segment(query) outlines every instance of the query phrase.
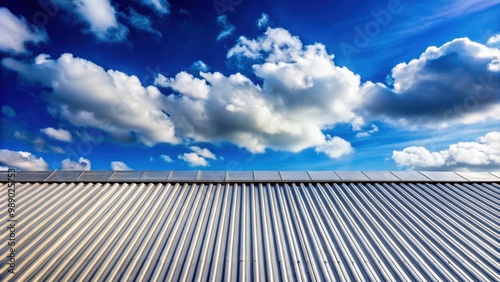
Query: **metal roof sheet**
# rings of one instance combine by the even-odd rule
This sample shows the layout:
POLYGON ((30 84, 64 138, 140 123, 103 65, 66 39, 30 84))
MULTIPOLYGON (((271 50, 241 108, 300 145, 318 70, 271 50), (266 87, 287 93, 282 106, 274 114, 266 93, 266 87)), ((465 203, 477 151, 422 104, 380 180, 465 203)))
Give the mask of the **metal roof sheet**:
MULTIPOLYGON (((18 220, 16 237, 17 263, 15 277, 7 272, 6 259, 9 249, 5 242, 0 245, 0 280, 29 281, 236 281, 242 280, 363 281, 434 281, 444 280, 499 281, 498 246, 500 182, 484 183, 469 182, 457 183, 371 183, 367 182, 261 183, 118 183, 110 181, 98 183, 61 183, 39 182, 17 183, 16 190, 18 220)), ((7 193, 0 193, 0 203, 7 203, 7 193)), ((9 214, 1 213, 2 222, 6 222, 9 214)), ((6 238, 6 228, 2 228, 1 238, 6 238)), ((7 183, 2 182, 0 189, 7 190, 7 183)))
POLYGON ((464 178, 465 178, 470 181, 477 181, 475 182, 484 181, 497 181, 500 179, 491 173, 485 172, 455 172, 459 175, 464 178))
POLYGON ((468 181, 467 180, 467 179, 458 175, 457 173, 453 172, 446 172, 426 171, 420 171, 420 173, 434 181, 456 182, 468 181))
MULTIPOLYGON (((429 172, 417 171, 296 171, 200 171, 191 170, 187 171, 41 171, 37 172, 27 171, 16 172, 16 180, 20 181, 45 182, 104 182, 108 181, 123 182, 188 182, 192 183, 201 182, 233 183, 238 182, 270 182, 275 183, 298 182, 399 182, 467 182, 472 181, 493 182, 500 181, 500 173, 496 172, 447 172, 433 171, 429 172)), ((7 172, 0 172, 0 180, 7 180, 7 172)))
POLYGON ((403 181, 408 181, 406 182, 415 181, 432 181, 431 179, 425 176, 421 173, 417 171, 391 171, 392 175, 393 174, 403 181))
POLYGON ((142 181, 166 181, 171 173, 173 172, 171 171, 145 171, 143 175, 140 179, 142 181))
POLYGON ((339 176, 342 181, 366 181, 370 180, 363 172, 359 171, 336 171, 337 175, 339 176))
POLYGON ((308 173, 313 181, 340 181, 340 177, 333 171, 310 171, 306 172, 308 173))
POLYGON ((363 172, 370 180, 375 181, 385 182, 402 181, 397 176, 388 171, 363 171, 363 172))
POLYGON ((294 182, 301 181, 311 181, 311 178, 309 174, 305 171, 280 171, 281 179, 284 181, 289 182, 296 181, 294 182))

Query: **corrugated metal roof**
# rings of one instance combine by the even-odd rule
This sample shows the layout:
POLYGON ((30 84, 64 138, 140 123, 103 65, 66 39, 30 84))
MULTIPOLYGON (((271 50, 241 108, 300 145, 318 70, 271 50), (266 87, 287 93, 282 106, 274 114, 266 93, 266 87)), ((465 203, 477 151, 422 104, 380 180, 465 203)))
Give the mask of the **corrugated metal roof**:
MULTIPOLYGON (((148 183, 118 183, 105 181, 92 183, 74 182, 63 183, 43 182, 18 183, 16 187, 17 218, 16 251, 17 264, 15 277, 7 272, 6 257, 9 251, 4 241, 1 246, 2 263, 0 280, 27 281, 183 281, 289 280, 318 281, 440 281, 444 280, 499 281, 499 236, 500 182, 422 183, 347 182, 245 183, 148 183)), ((7 193, 0 193, 0 203, 7 203, 7 193)), ((1 222, 6 222, 8 214, 4 211, 1 222)), ((1 238, 9 237, 3 227, 1 238)), ((270 174, 261 174, 263 178, 276 177, 270 174)), ((7 190, 7 183, 2 183, 0 189, 7 190)))

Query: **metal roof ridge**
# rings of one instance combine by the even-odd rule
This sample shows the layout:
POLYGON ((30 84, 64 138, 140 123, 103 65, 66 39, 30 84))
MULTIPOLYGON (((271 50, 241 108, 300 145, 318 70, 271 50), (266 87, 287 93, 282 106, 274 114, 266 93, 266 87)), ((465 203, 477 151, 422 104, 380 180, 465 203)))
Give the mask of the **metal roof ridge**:
MULTIPOLYGON (((132 170, 128 171, 106 170, 71 171, 63 170, 53 170, 49 171, 19 171, 14 173, 15 177, 10 179, 20 182, 176 182, 203 183, 212 182, 216 183, 257 182, 283 183, 294 182, 394 182, 500 182, 500 172, 468 172, 446 171, 342 171, 326 170, 320 171, 302 170, 298 171, 282 170, 244 170, 234 171, 220 170, 216 171, 200 170, 132 170)), ((8 181, 8 172, 0 172, 0 182, 8 181)))

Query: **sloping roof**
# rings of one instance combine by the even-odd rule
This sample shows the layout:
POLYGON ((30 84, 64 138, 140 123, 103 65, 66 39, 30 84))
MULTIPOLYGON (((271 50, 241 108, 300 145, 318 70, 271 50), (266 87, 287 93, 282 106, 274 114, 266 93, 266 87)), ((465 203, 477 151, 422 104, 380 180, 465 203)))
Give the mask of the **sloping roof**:
MULTIPOLYGON (((289 172, 257 172, 229 179, 233 172, 225 173, 214 180, 203 179, 204 172, 172 172, 90 172, 58 172, 16 173, 17 228, 16 233, 16 276, 7 273, 6 258, 10 249, 4 241, 1 246, 0 280, 29 281, 144 281, 213 280, 217 281, 260 280, 366 281, 371 280, 413 281, 446 280, 499 281, 498 231, 500 227, 500 178, 494 173, 463 174, 404 172, 383 173, 311 172, 294 174, 289 172)), ((0 193, 0 203, 7 203, 7 193, 0 193)), ((6 190, 5 175, 1 174, 1 189, 6 190)), ((8 215, 4 210, 1 222, 7 222, 8 215)), ((2 227, 2 238, 8 237, 2 227)))

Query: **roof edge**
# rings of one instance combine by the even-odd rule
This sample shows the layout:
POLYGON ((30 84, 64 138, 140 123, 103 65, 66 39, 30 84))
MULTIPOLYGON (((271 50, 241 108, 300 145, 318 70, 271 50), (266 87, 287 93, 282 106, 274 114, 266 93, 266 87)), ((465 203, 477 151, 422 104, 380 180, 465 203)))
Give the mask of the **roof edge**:
POLYGON ((93 170, 87 171, 70 171, 54 170, 52 171, 32 171, 0 172, 0 182, 12 181, 19 182, 46 182, 50 183, 69 182, 115 182, 119 183, 132 182, 160 182, 170 183, 174 182, 191 183, 270 183, 286 183, 347 182, 368 183, 379 182, 418 182, 425 183, 432 182, 451 183, 474 182, 500 182, 500 172, 465 172, 443 171, 231 171, 173 170, 153 171, 149 170, 141 171, 114 171, 110 170, 100 171, 93 170))

